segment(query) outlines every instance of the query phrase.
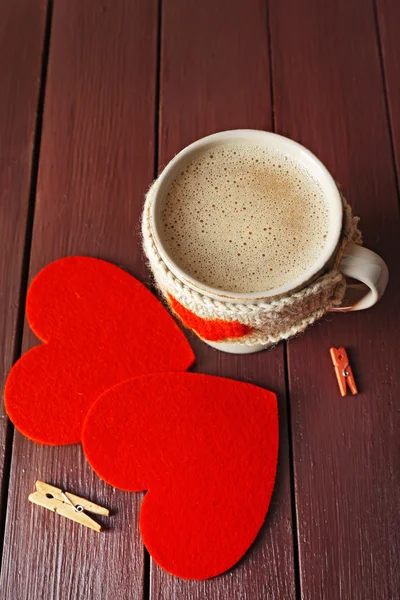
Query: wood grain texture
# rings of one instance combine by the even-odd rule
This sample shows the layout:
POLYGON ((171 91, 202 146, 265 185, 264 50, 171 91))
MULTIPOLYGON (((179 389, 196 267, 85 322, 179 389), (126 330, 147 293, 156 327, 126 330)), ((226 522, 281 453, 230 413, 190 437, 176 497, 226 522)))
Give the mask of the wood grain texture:
POLYGON ((397 598, 399 588, 399 501, 398 436, 395 429, 395 416, 399 406, 399 317, 398 310, 399 276, 398 213, 395 180, 372 3, 343 0, 318 1, 270 0, 274 98, 278 131, 299 141, 316 153, 329 168, 361 219, 365 245, 381 254, 388 263, 392 277, 387 292, 378 306, 364 312, 331 316, 288 344, 291 407, 302 598, 306 599, 337 600, 359 599, 384 600, 397 598), (329 355, 329 346, 347 347, 360 394, 355 397, 340 397, 329 355))
MULTIPOLYGON (((146 188, 153 177, 156 52, 157 42, 157 10, 156 1, 110 0, 94 3, 89 0, 57 0, 54 7, 30 270, 30 279, 48 263, 65 255, 84 254, 107 259, 142 278, 147 276, 139 246, 139 217, 146 188)), ((0 597, 15 600, 139 599, 143 593, 144 552, 138 529, 138 513, 142 496, 116 491, 96 477, 84 459, 80 446, 53 448, 38 446, 16 433, 14 443, 0 597), (41 479, 111 509, 112 517, 99 519, 109 531, 99 534, 28 503, 28 494, 33 491, 36 479, 41 479)), ((37 343, 29 329, 25 326, 23 351, 37 343)))
MULTIPOLYGON (((6 0, 0 0, 0 88, 1 92, 0 109, 0 239, 1 243, 0 260, 0 344, 1 351, 0 372, 0 385, 2 390, 20 340, 20 334, 17 330, 21 283, 29 201, 35 127, 41 69, 41 57, 44 39, 46 12, 45 4, 39 0, 35 0, 27 4, 21 0, 11 3, 6 0)), ((3 492, 8 492, 3 486, 3 469, 5 456, 12 448, 6 448, 9 424, 1 401, 0 412, 0 508, 4 503, 3 492)))
MULTIPOLYGON (((245 2, 228 0, 195 2, 171 0, 163 3, 162 27, 160 102, 159 157, 160 169, 184 146, 201 137, 222 130, 240 128, 272 129, 266 10, 265 3, 258 0, 245 2)), ((207 346, 192 335, 188 336, 196 355, 196 370, 203 372, 255 383, 278 392, 281 437, 278 479, 271 506, 266 522, 254 545, 234 569, 214 579, 202 582, 186 581, 170 576, 152 562, 150 597, 159 600, 263 599, 284 598, 288 600, 295 597, 293 545, 290 494, 283 346, 266 353, 244 356, 236 356, 220 353, 207 346)))
POLYGON ((394 149, 397 167, 398 181, 400 178, 400 39, 399 35, 400 13, 400 3, 396 0, 376 0, 377 21, 381 47, 384 74, 387 98, 394 149))

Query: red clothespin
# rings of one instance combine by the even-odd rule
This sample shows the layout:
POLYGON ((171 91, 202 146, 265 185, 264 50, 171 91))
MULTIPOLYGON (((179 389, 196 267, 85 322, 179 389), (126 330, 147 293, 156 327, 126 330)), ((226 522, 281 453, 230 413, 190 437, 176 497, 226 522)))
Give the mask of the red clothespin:
POLYGON ((339 387, 342 397, 346 395, 346 385, 347 383, 353 395, 358 393, 351 367, 344 347, 336 348, 331 347, 330 352, 331 357, 334 367, 339 387))

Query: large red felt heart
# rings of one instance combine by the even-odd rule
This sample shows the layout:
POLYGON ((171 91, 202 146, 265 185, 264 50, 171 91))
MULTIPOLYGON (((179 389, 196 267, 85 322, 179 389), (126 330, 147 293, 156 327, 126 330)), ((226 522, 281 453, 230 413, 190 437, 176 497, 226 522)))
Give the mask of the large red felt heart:
POLYGON ((203 579, 215 576, 232 567, 247 550, 257 535, 267 512, 275 480, 278 449, 278 414, 275 394, 250 384, 199 374, 165 373, 139 377, 116 386, 102 395, 89 411, 84 424, 82 442, 87 459, 98 475, 113 486, 130 491, 148 490, 141 509, 140 526, 145 545, 158 564, 173 574, 187 579, 203 579))
POLYGON ((17 428, 26 436, 38 442, 54 445, 80 442, 83 421, 90 406, 101 393, 118 383, 137 375, 166 371, 184 371, 193 363, 194 355, 186 339, 170 315, 152 294, 138 281, 120 268, 104 261, 86 257, 69 257, 52 263, 40 272, 31 284, 27 298, 27 319, 34 333, 46 343, 27 352, 14 366, 7 380, 5 391, 5 402, 7 413, 17 428))

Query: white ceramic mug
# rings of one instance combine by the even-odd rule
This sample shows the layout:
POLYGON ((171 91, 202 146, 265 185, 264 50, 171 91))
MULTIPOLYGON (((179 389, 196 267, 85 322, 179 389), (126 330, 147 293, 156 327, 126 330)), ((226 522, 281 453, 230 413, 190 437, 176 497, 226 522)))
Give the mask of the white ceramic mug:
MULTIPOLYGON (((234 130, 214 134, 196 141, 178 153, 164 169, 158 180, 157 191, 151 207, 151 228, 155 243, 162 259, 175 277, 195 291, 214 299, 226 302, 243 303, 252 303, 263 302, 301 288, 307 285, 320 274, 329 263, 336 251, 341 234, 343 218, 343 206, 340 193, 334 180, 328 171, 318 158, 303 146, 287 138, 273 133, 254 130, 234 130), (168 253, 162 239, 160 221, 160 204, 165 196, 171 182, 180 170, 200 153, 222 144, 243 142, 274 149, 292 157, 302 164, 306 169, 319 183, 323 190, 328 203, 330 226, 325 246, 316 262, 298 278, 283 286, 263 292, 245 293, 228 292, 210 287, 198 281, 189 273, 183 271, 168 253)), ((388 280, 388 270, 384 261, 375 253, 363 247, 349 243, 346 248, 339 269, 347 277, 358 280, 362 283, 347 286, 356 298, 353 304, 335 308, 339 311, 362 310, 373 306, 384 293, 388 280)), ((243 343, 210 342, 205 340, 211 346, 223 351, 241 354, 256 352, 269 346, 264 344, 250 346, 243 343)))

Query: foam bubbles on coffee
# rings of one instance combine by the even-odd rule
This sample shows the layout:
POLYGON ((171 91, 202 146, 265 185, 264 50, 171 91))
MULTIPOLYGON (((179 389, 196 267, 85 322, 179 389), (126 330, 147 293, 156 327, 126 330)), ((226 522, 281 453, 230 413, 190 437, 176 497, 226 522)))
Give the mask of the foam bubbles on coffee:
POLYGON ((305 168, 292 158, 277 151, 252 145, 230 144, 215 147, 201 154, 180 171, 170 185, 161 213, 161 233, 167 252, 179 267, 203 284, 230 292, 263 292, 280 287, 298 278, 316 262, 328 239, 329 213, 324 193, 318 183, 305 168))

